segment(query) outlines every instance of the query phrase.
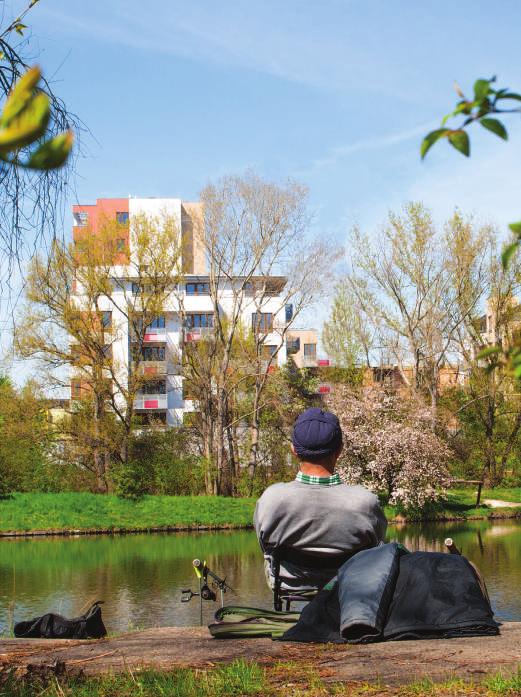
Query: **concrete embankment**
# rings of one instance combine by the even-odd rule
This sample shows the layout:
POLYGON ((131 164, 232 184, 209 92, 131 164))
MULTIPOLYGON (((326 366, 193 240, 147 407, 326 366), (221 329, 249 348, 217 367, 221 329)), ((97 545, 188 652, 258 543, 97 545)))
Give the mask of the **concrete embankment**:
POLYGON ((146 668, 169 670, 179 667, 209 667, 241 658, 268 665, 283 661, 312 663, 326 681, 382 683, 392 685, 427 677, 435 681, 456 676, 463 679, 478 681, 487 674, 501 672, 506 674, 517 670, 521 663, 521 622, 502 624, 500 637, 472 637, 447 640, 405 641, 353 646, 343 645, 319 645, 276 642, 266 639, 218 640, 211 638, 206 628, 160 628, 131 633, 96 641, 0 639, 0 672, 15 669, 21 674, 25 672, 56 671, 93 675, 111 672, 134 671, 146 668))

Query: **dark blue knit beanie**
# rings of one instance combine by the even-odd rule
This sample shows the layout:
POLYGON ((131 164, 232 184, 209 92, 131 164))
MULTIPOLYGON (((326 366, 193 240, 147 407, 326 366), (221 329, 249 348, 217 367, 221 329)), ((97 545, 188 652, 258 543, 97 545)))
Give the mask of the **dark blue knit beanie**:
POLYGON ((294 425, 292 441, 296 454, 302 457, 317 457, 330 455, 338 450, 342 444, 342 432, 337 416, 330 412, 326 412, 319 408, 310 408, 299 415, 294 425))

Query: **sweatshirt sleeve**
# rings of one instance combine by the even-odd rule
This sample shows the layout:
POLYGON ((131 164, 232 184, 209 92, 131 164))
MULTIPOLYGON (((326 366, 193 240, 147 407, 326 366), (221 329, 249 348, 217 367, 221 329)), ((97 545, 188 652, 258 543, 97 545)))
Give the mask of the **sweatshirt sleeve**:
POLYGON ((377 496, 374 496, 373 514, 375 534, 378 542, 384 541, 387 529, 388 523, 383 510, 378 500, 377 496))
POLYGON ((270 537, 278 523, 276 519, 275 513, 277 509, 273 502, 273 492, 270 492, 270 486, 261 496, 258 500, 255 509, 253 521, 254 526, 261 549, 265 552, 269 551, 270 545, 270 537))

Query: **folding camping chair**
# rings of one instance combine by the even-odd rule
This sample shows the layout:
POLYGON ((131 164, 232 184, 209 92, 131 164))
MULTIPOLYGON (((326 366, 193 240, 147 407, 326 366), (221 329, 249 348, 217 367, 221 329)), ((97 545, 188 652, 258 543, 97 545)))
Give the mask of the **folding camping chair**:
POLYGON ((289 613, 292 602, 308 602, 317 594, 319 589, 312 589, 294 592, 282 588, 282 581, 280 575, 280 565, 285 561, 305 569, 326 571, 330 572, 330 579, 334 577, 338 569, 351 555, 345 553, 327 556, 300 552, 289 547, 279 547, 270 553, 271 561, 271 568, 274 579, 273 592, 274 609, 281 612, 285 602, 285 611, 289 613))

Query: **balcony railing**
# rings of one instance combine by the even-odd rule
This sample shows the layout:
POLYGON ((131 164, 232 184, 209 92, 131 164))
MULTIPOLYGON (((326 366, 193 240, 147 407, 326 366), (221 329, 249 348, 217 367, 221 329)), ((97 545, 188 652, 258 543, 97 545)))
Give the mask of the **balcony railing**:
POLYGON ((318 366, 318 362, 316 356, 315 357, 309 356, 304 356, 302 359, 302 366, 307 368, 316 367, 318 366))
POLYGON ((167 336, 166 329, 162 328, 154 329, 147 330, 143 337, 143 341, 146 343, 163 343, 167 341, 167 336))
POLYGON ((167 394, 144 394, 137 396, 134 402, 134 408, 138 410, 163 410, 167 409, 167 394))
POLYGON ((213 335, 214 331, 214 327, 184 327, 183 330, 183 337, 185 342, 193 341, 197 341, 207 337, 213 335))
POLYGON ((180 364, 165 360, 166 361, 146 361, 144 360, 139 363, 138 374, 145 376, 151 376, 176 375, 180 375, 182 371, 182 367, 180 364))

